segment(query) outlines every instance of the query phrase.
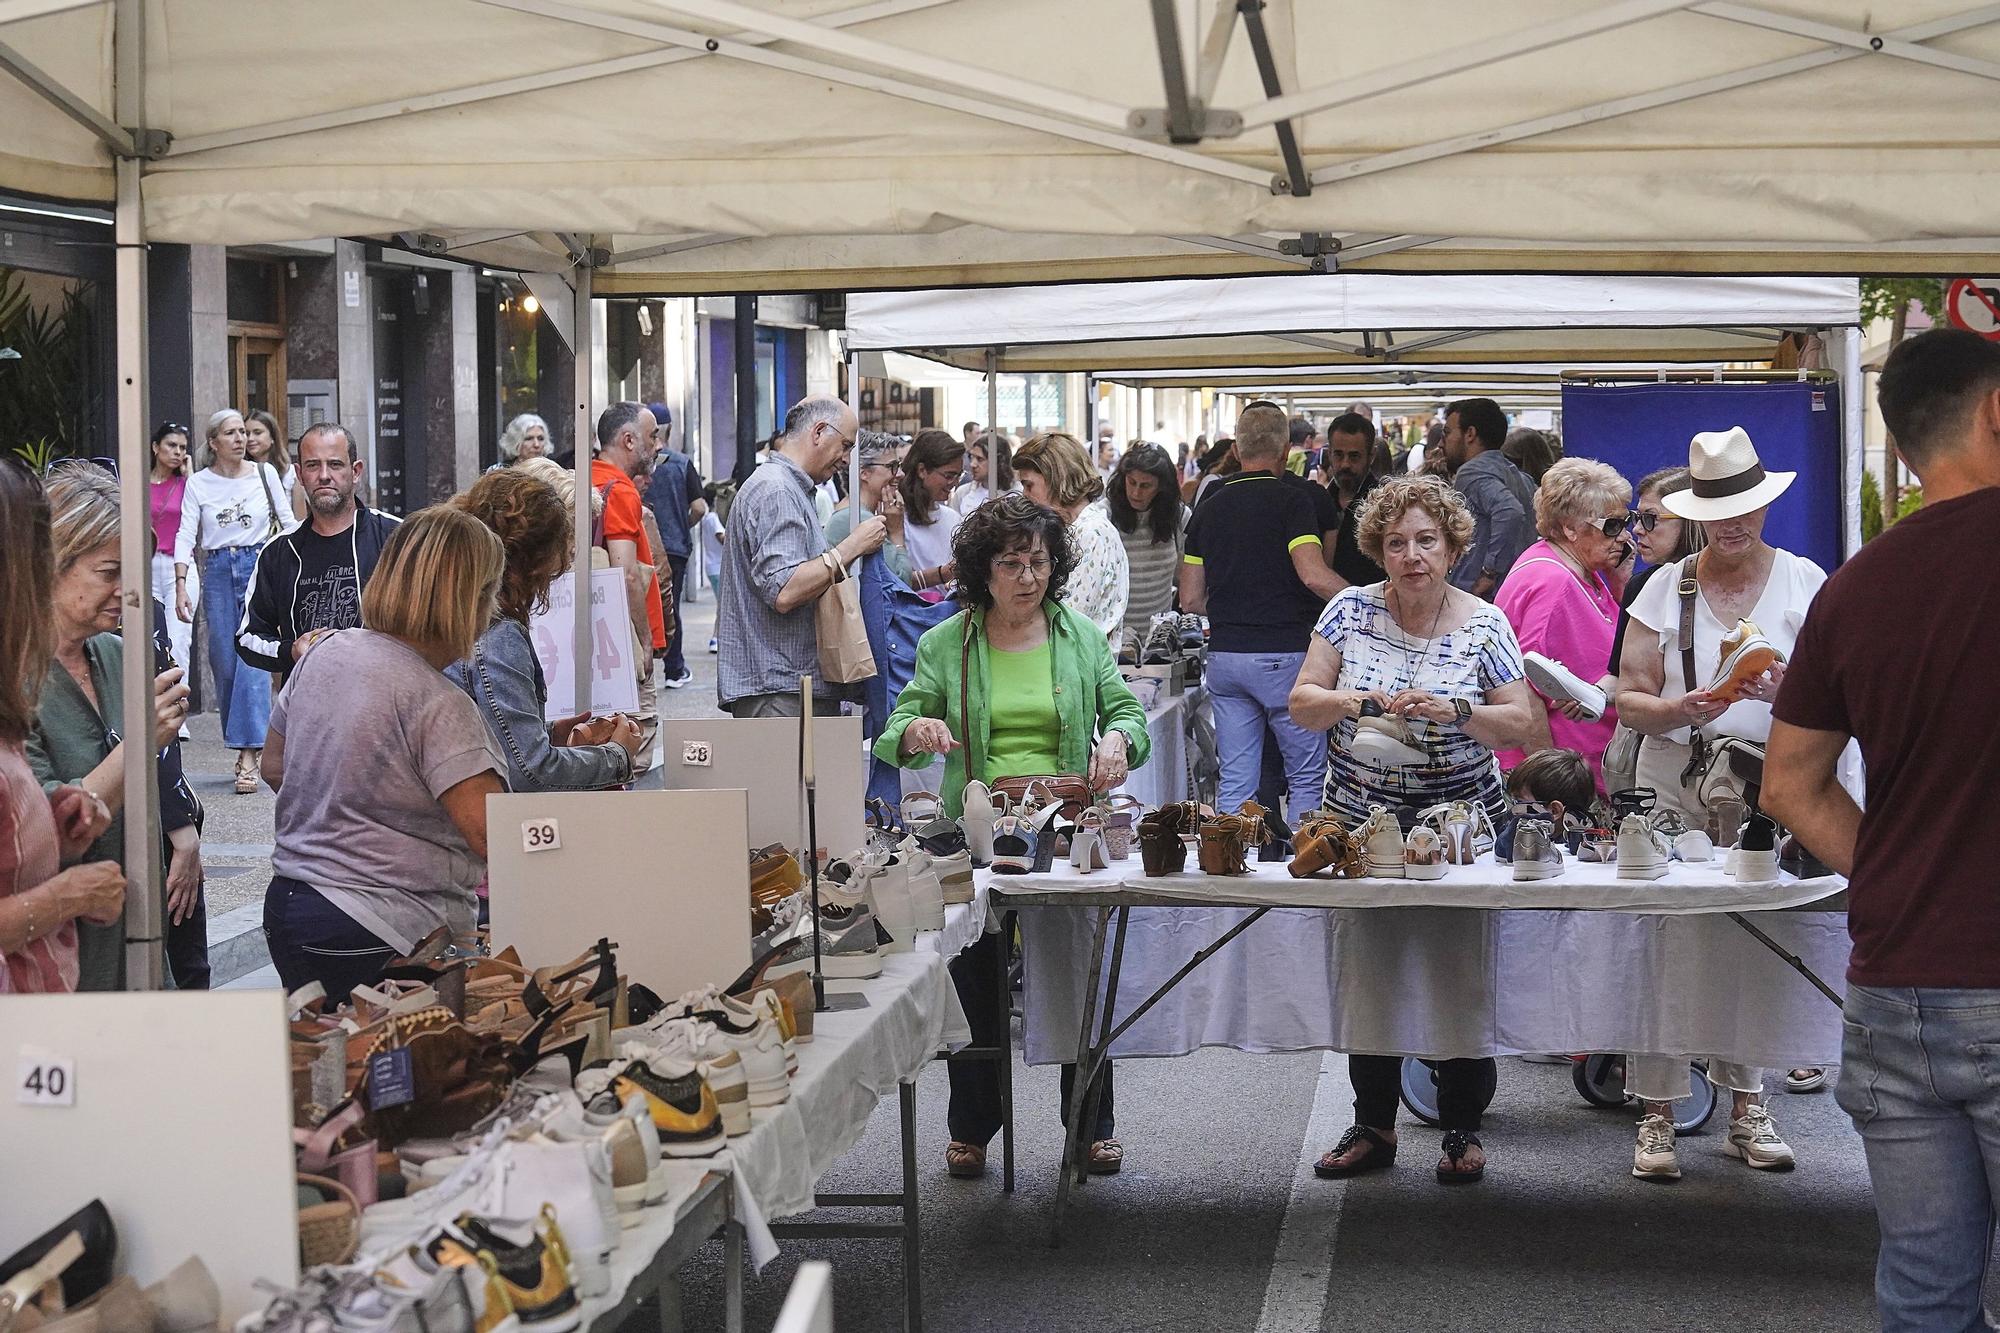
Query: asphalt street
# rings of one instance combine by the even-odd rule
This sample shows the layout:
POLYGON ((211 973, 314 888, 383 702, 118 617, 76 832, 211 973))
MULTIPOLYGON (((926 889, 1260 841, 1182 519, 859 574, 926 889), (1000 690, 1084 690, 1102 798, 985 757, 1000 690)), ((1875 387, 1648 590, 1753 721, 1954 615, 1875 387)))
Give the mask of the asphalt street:
MULTIPOLYGON (((1389 1171, 1343 1183, 1317 1180, 1309 1166, 1350 1122, 1352 1097, 1342 1057, 1204 1051, 1185 1059, 1124 1062, 1117 1101, 1127 1164, 1121 1176, 1093 1180, 1075 1199, 1064 1245, 1052 1248, 1050 1226, 1059 1144, 1054 1069, 1016 1064, 1018 1175, 1012 1196, 1000 1189, 997 1140, 989 1177, 966 1183, 944 1174, 946 1073, 935 1063, 919 1078, 916 1127, 924 1316, 930 1330, 1240 1330, 1244 1333, 1375 1329, 1480 1330, 1857 1330, 1875 1327, 1871 1282, 1877 1236, 1860 1142, 1830 1094, 1772 1097, 1774 1112, 1801 1165, 1788 1175, 1758 1173, 1721 1154, 1722 1117, 1682 1143, 1683 1181, 1649 1185, 1629 1177, 1634 1115, 1586 1106, 1564 1068, 1502 1059, 1498 1094, 1482 1135, 1492 1160, 1484 1183, 1447 1190, 1432 1179, 1438 1135, 1405 1116, 1399 1163, 1389 1171)), ((267 881, 274 797, 233 795, 214 714, 196 717, 187 759, 210 812, 206 845, 212 919, 239 908, 233 929, 249 929, 267 881)), ((902 1327, 901 1252, 894 1240, 789 1241, 776 1261, 746 1282, 750 1329, 770 1328, 799 1261, 820 1257, 832 1262, 840 1333, 873 1333, 902 1327)), ((831 1191, 893 1191, 900 1186, 899 1120, 893 1095, 878 1108, 862 1140, 821 1185, 831 1191)), ((705 652, 713 602, 690 605, 692 684, 659 694, 662 715, 696 717, 715 713, 713 658, 705 652)), ((686 1328, 722 1328, 722 1250, 713 1243, 682 1271, 686 1328)))

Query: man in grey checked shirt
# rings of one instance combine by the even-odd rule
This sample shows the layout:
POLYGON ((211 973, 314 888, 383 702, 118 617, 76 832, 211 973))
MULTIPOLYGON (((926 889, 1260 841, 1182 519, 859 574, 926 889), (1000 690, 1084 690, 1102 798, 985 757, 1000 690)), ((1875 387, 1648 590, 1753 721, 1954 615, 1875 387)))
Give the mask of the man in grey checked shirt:
MULTIPOLYGON (((859 428, 851 408, 834 397, 813 395, 792 406, 768 460, 753 471, 741 487, 731 509, 723 552, 717 619, 719 704, 736 717, 798 716, 800 712, 799 677, 815 676, 814 699, 826 698, 828 712, 838 711, 818 676, 820 662, 813 603, 834 583, 833 571, 821 556, 829 550, 814 508, 813 490, 843 466, 859 428)), ((864 521, 830 552, 845 567, 884 545, 886 524, 879 515, 864 521)))

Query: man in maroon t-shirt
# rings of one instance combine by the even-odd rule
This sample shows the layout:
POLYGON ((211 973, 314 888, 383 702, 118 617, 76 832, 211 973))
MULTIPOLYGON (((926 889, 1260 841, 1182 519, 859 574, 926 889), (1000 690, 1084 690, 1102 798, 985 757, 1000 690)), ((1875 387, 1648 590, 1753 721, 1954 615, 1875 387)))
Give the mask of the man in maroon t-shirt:
POLYGON ((1882 1234, 1875 1287, 1884 1331, 1986 1329, 1980 1303, 2000 1185, 2000 730, 1992 684, 2000 666, 2000 348, 1967 332, 1937 329, 1897 346, 1881 371, 1877 400, 1894 446, 1924 485, 1925 506, 1878 537, 1830 578, 1810 608, 1774 709, 1762 803, 1826 863, 1849 876, 1851 953, 1839 1100, 1863 1136, 1882 1234), (1850 737, 1859 740, 1868 775, 1865 813, 1835 780, 1835 764, 1850 737))

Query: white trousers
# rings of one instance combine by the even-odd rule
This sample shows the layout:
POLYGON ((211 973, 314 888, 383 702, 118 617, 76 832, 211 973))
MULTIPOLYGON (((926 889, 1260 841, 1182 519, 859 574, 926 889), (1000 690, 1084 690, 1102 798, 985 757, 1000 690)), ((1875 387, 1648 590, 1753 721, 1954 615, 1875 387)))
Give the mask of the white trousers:
MULTIPOLYGON (((1681 777, 1691 755, 1690 746, 1651 735, 1642 739, 1636 766, 1636 785, 1654 789, 1657 809, 1677 809, 1691 828, 1702 828, 1708 815, 1692 786, 1683 784, 1681 777)), ((1626 1090, 1644 1101, 1672 1102, 1691 1094, 1689 1054, 1633 1054, 1627 1055, 1626 1090)), ((1717 1087, 1745 1093, 1762 1092, 1764 1070, 1712 1055, 1708 1057, 1708 1080, 1717 1087)))
MULTIPOLYGON (((176 662, 184 669, 191 669, 192 623, 181 619, 178 613, 175 594, 175 564, 172 554, 156 553, 152 556, 151 569, 152 594, 164 607, 169 640, 176 662)), ((200 606, 200 587, 198 566, 191 565, 186 576, 186 590, 191 612, 200 606)))

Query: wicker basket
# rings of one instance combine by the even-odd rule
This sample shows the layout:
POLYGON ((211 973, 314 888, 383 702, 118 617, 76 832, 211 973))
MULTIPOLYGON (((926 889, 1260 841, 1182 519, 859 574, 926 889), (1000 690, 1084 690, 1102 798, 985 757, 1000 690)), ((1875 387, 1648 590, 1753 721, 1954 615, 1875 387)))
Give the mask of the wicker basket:
POLYGON ((360 1231, 360 1208, 355 1196, 345 1185, 329 1177, 300 1173, 297 1177, 299 1184, 323 1194, 324 1202, 300 1206, 298 1223, 300 1259, 303 1266, 347 1263, 357 1254, 360 1231))

